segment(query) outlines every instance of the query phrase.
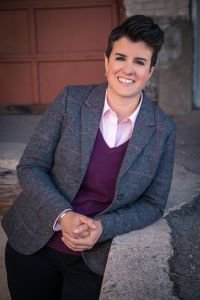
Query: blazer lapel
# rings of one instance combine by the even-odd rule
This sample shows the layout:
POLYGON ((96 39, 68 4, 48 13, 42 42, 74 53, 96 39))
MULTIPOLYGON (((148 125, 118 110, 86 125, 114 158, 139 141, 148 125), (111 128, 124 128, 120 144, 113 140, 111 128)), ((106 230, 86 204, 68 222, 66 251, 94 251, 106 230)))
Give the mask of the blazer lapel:
POLYGON ((81 111, 81 180, 82 180, 86 172, 89 161, 92 151, 97 133, 99 126, 102 113, 104 105, 105 95, 107 84, 105 83, 106 84, 99 85, 94 87, 88 96, 85 102, 83 103, 81 111))
POLYGON ((144 93, 143 96, 143 101, 137 118, 136 121, 131 139, 130 139, 126 153, 121 167, 118 179, 120 179, 124 174, 137 158, 140 153, 145 146, 146 145, 147 145, 155 130, 155 117, 153 108, 152 104, 149 99, 148 100, 144 93))

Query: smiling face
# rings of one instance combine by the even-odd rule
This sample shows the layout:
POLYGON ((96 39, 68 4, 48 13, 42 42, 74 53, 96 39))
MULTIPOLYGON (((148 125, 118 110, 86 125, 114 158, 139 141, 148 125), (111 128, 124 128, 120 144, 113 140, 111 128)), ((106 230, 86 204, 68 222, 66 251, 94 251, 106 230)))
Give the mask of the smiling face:
POLYGON ((151 67, 151 60, 153 52, 153 49, 148 46, 145 42, 133 42, 125 37, 123 37, 113 43, 113 48, 109 58, 105 57, 105 66, 108 83, 108 98, 112 101, 118 100, 119 101, 125 101, 132 102, 139 101, 140 95, 142 90, 146 85, 150 78, 154 70, 154 67, 151 67))

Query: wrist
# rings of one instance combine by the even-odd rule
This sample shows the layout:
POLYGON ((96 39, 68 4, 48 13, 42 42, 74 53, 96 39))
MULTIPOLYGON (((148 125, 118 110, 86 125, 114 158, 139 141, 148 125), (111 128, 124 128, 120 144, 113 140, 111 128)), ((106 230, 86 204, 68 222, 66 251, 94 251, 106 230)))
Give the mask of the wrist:
POLYGON ((69 210, 62 212, 59 217, 57 221, 60 226, 63 219, 68 213, 72 212, 72 211, 70 208, 69 210))

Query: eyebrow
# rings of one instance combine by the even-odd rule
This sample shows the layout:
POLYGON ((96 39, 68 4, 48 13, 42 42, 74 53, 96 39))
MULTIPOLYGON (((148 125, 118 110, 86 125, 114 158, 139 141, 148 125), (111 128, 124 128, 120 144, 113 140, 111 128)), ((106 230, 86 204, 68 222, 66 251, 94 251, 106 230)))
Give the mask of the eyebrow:
POLYGON ((138 57, 134 58, 137 60, 141 60, 146 62, 148 60, 145 58, 138 57))
MULTIPOLYGON (((144 61, 146 62, 148 60, 145 58, 140 57, 136 57, 133 59, 144 61)), ((119 53, 115 53, 116 57, 118 54, 118 56, 127 57, 125 54, 119 53)))
POLYGON ((128 57, 124 54, 120 53, 115 53, 115 55, 123 56, 124 57, 128 57))

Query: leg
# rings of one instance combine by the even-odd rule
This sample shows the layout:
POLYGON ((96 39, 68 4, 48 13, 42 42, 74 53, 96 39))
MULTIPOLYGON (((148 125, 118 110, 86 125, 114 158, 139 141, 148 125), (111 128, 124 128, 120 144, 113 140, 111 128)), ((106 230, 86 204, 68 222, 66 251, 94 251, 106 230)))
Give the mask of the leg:
POLYGON ((64 280, 63 287, 62 300, 80 300, 84 299, 91 300, 98 300, 99 298, 100 291, 103 277, 96 274, 91 271, 85 263, 82 257, 76 257, 68 256, 66 260, 66 265, 65 263, 66 268, 64 274, 64 280))
POLYGON ((42 255, 41 256, 42 250, 34 254, 29 256, 20 254, 13 249, 7 244, 5 256, 8 282, 8 285, 10 292, 12 300, 52 300, 60 300, 60 294, 62 282, 61 274, 55 266, 51 265, 47 259, 42 255))

